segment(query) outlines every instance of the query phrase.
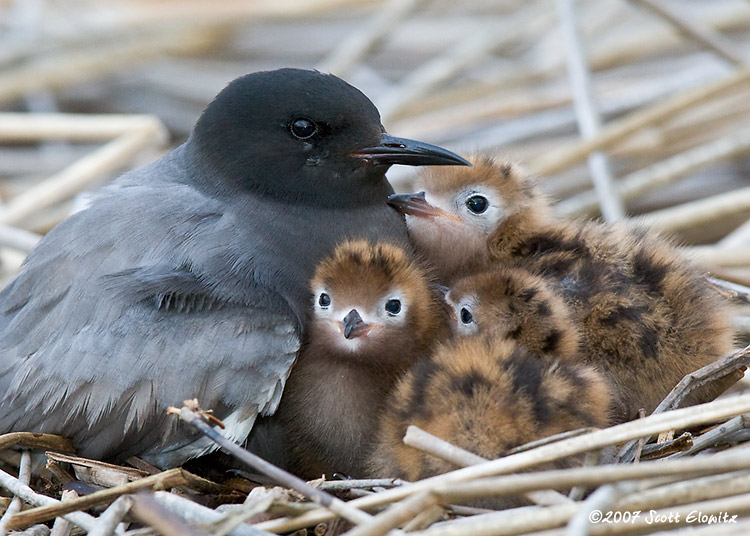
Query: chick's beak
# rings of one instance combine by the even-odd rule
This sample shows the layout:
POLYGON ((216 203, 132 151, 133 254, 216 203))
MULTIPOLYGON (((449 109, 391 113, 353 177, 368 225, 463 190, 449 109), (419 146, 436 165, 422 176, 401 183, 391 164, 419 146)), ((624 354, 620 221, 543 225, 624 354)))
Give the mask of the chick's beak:
POLYGON ((458 217, 428 203, 425 198, 425 192, 421 192, 414 194, 393 194, 388 197, 388 204, 395 208, 401 213, 422 218, 439 218, 437 217, 447 218, 456 221, 461 221, 458 217))
POLYGON ((342 324, 344 331, 344 335, 346 339, 352 339, 364 335, 369 331, 370 327, 361 317, 356 309, 352 309, 343 319, 342 324))
POLYGON ((428 165, 456 165, 471 166, 470 162, 456 154, 443 148, 420 141, 394 137, 384 133, 380 143, 376 146, 363 148, 349 154, 352 156, 376 165, 390 165, 397 164, 417 166, 428 165))

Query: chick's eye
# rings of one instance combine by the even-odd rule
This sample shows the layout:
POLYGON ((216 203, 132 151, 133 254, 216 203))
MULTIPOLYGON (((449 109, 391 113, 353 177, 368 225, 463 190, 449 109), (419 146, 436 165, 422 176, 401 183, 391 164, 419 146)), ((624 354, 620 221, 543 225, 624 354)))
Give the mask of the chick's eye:
POLYGON ((473 322, 473 316, 471 312, 465 307, 462 307, 460 311, 460 319, 463 324, 468 324, 472 322, 473 322))
POLYGON ((471 212, 475 214, 480 214, 484 213, 487 209, 489 204, 487 199, 484 197, 479 195, 475 195, 466 200, 466 205, 471 212))
POLYGON ((392 315, 397 315, 401 310, 401 304, 400 300, 396 299, 391 299, 386 302, 385 306, 385 310, 392 315))
POLYGON ((326 293, 321 293, 318 300, 318 304, 322 307, 326 307, 330 306, 331 302, 331 300, 330 296, 326 293))
POLYGON ((315 135, 317 133, 318 129, 317 125, 309 119, 303 118, 299 118, 292 121, 290 125, 290 131, 295 138, 303 140, 308 139, 315 135))

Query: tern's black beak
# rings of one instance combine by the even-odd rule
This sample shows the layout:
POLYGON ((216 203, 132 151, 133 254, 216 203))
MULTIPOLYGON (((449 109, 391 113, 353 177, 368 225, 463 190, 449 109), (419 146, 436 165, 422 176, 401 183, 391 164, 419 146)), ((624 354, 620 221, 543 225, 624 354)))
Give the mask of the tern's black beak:
POLYGON ((425 218, 435 218, 439 217, 446 218, 456 221, 461 221, 458 217, 428 203, 425 198, 425 191, 413 194, 393 194, 388 197, 388 204, 395 208, 401 213, 413 216, 425 218))
POLYGON ((369 331, 369 325, 365 322, 364 322, 356 309, 352 309, 343 319, 342 323, 344 330, 344 335, 346 339, 350 339, 358 337, 365 334, 369 331))
POLYGON ((397 138, 384 133, 381 142, 377 146, 360 149, 351 153, 350 155, 376 165, 390 165, 397 164, 417 166, 428 165, 458 165, 471 166, 470 162, 454 153, 443 148, 423 142, 402 138, 397 138))

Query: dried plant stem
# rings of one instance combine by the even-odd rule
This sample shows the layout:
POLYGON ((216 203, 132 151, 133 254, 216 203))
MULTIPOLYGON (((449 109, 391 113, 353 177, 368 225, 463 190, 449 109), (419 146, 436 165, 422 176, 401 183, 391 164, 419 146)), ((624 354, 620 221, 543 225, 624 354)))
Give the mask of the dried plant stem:
POLYGON ((678 458, 694 454, 702 450, 717 444, 725 438, 736 432, 747 428, 750 423, 750 417, 747 415, 741 415, 730 420, 701 435, 694 440, 690 449, 672 454, 669 458, 678 458))
POLYGON ((433 488, 433 493, 440 497, 441 502, 463 501, 492 496, 505 496, 527 491, 547 488, 564 489, 576 486, 596 486, 631 480, 644 480, 665 477, 677 477, 682 479, 750 469, 750 461, 742 460, 740 456, 731 456, 726 452, 707 459, 675 460, 660 460, 627 465, 623 464, 544 471, 484 478, 462 483, 440 485, 433 488))
MULTIPOLYGON (((738 371, 750 364, 750 345, 736 352, 687 375, 680 381, 657 407, 649 418, 678 407, 687 396, 696 389, 733 372, 738 371)), ((617 456, 620 461, 626 463, 633 460, 638 446, 636 441, 631 441, 621 449, 617 456)), ((647 440, 651 434, 643 434, 642 438, 647 440)))
POLYGON ((351 33, 349 37, 340 42, 321 63, 318 69, 324 72, 330 72, 346 79, 365 55, 390 33, 414 11, 424 0, 389 0, 386 4, 378 9, 365 28, 351 33))
POLYGON ((318 488, 325 491, 342 491, 360 488, 369 488, 378 487, 389 488, 399 486, 407 483, 407 482, 399 479, 387 478, 382 478, 380 479, 360 479, 342 480, 324 481, 317 485, 318 488))
POLYGON ((670 232, 682 229, 698 227, 719 219, 723 219, 732 215, 750 211, 750 186, 694 201, 657 211, 635 218, 638 223, 662 232, 670 232))
MULTIPOLYGON (((0 520, 0 536, 5 536, 7 533, 9 520, 20 511, 22 504, 22 500, 20 496, 15 496, 8 507, 0 520)), ((18 480, 25 485, 28 486, 30 482, 31 474, 31 455, 30 451, 26 450, 21 453, 21 456, 18 473, 19 473, 18 480)))
POLYGON ((18 250, 27 254, 36 245, 41 238, 41 235, 22 229, 0 223, 0 247, 7 247, 18 250))
MULTIPOLYGON (((221 524, 227 517, 211 509, 169 492, 161 491, 157 491, 152 496, 153 500, 160 506, 170 512, 177 515, 189 523, 199 523, 205 525, 221 524)), ((269 533, 265 532, 254 526, 243 524, 234 528, 229 532, 229 536, 269 536, 269 533)))
POLYGON ((356 524, 366 523, 372 520, 372 516, 362 511, 357 509, 325 492, 310 485, 299 478, 275 466, 220 435, 204 420, 203 414, 197 406, 197 401, 186 401, 186 405, 182 409, 170 408, 170 412, 179 414, 180 418, 197 429, 221 447, 225 451, 243 462, 287 487, 291 488, 315 500, 333 512, 356 524))
POLYGON ((374 517, 372 521, 368 523, 360 525, 347 532, 345 536, 382 536, 391 530, 413 519, 421 513, 434 506, 438 503, 438 497, 427 491, 426 492, 415 494, 393 505, 383 512, 374 517))
MULTIPOLYGON (((750 411, 750 393, 673 411, 649 416, 634 422, 629 422, 569 439, 474 466, 469 467, 350 501, 349 506, 360 508, 370 508, 390 503, 416 493, 431 489, 436 485, 463 482, 474 479, 506 473, 530 467, 562 458, 664 431, 716 421, 750 411)), ((280 519, 258 524, 259 528, 273 532, 287 532, 331 519, 330 513, 324 510, 316 510, 292 519, 280 519)))
POLYGON ((745 63, 744 58, 733 49, 732 45, 728 42, 719 34, 715 32, 710 28, 696 23, 685 17, 681 14, 666 6, 653 0, 630 0, 640 4, 670 23, 683 33, 694 40, 712 51, 732 64, 739 65, 745 63))
MULTIPOLYGON (((616 185, 617 193, 625 200, 632 200, 651 191, 669 184, 707 165, 722 159, 728 159, 750 151, 750 129, 742 129, 671 157, 625 176, 616 185)), ((594 191, 587 191, 564 200, 557 204, 556 211, 563 216, 591 215, 598 211, 598 200, 594 191)))
POLYGON ((7 449, 13 447, 40 448, 52 450, 57 450, 65 452, 75 452, 75 448, 70 440, 61 436, 50 434, 43 434, 27 432, 14 432, 0 435, 0 450, 7 449))
MULTIPOLYGON (((574 5, 572 0, 557 0, 556 3, 565 44, 566 58, 570 82, 572 89, 578 126, 583 140, 594 139, 601 130, 601 121, 591 85, 591 78, 584 47, 578 30, 574 5)), ((594 183, 594 187, 605 221, 615 221, 623 218, 625 214, 624 206, 615 189, 607 155, 601 151, 594 151, 588 155, 588 165, 594 183)))
MULTIPOLYGON (((37 506, 45 506, 50 507, 62 504, 58 501, 44 495, 38 494, 29 487, 7 473, 0 470, 0 485, 15 495, 21 498, 25 502, 37 506)), ((92 529, 95 522, 95 518, 82 512, 74 511, 63 516, 76 525, 87 531, 92 529)), ((14 518, 25 513, 17 514, 14 518)))
POLYGON ((208 536, 207 532, 187 524, 182 518, 165 509, 148 494, 140 493, 133 497, 129 497, 132 503, 132 512, 135 517, 142 522, 155 529, 160 534, 164 536, 208 536))
POLYGON ((100 515, 93 529, 89 532, 89 536, 109 536, 113 533, 115 528, 128 512, 133 504, 133 498, 128 496, 120 496, 100 515))
POLYGON ((211 25, 193 23, 177 25, 156 25, 147 32, 135 32, 131 35, 109 40, 88 47, 76 48, 45 54, 40 54, 19 63, 17 67, 4 70, 0 83, 0 102, 16 99, 35 92, 45 90, 55 90, 81 83, 87 79, 118 71, 131 64, 156 56, 165 52, 179 50, 184 51, 197 50, 211 46, 221 35, 221 28, 211 25))
POLYGON ((70 197, 95 180, 113 172, 128 162, 145 147, 155 143, 163 138, 163 126, 156 120, 146 127, 125 133, 61 171, 6 203, 0 209, 0 222, 8 224, 16 223, 34 212, 57 203, 70 197))
POLYGON ((177 468, 159 474, 147 477, 112 488, 99 491, 65 502, 60 502, 31 509, 15 515, 9 522, 9 528, 18 528, 36 523, 43 522, 68 513, 89 508, 96 505, 108 503, 123 495, 146 489, 167 489, 177 486, 185 485, 188 481, 185 470, 177 468))
POLYGON ((0 113, 0 142, 28 142, 54 140, 64 140, 74 142, 93 142, 112 139, 133 131, 163 129, 159 119, 154 115, 84 114, 42 113, 7 113, 0 113))
MULTIPOLYGON (((465 450, 439 438, 411 424, 407 429, 404 439, 405 444, 446 460, 460 467, 464 467, 486 462, 487 459, 465 450)), ((571 501, 567 497, 557 492, 549 490, 535 490, 526 493, 528 499, 537 504, 557 504, 571 501)))
POLYGON ((585 159, 591 152, 609 148, 624 140, 645 127, 656 124, 672 117, 697 104, 708 101, 722 93, 746 83, 750 80, 750 66, 738 69, 726 78, 694 88, 687 89, 658 102, 642 108, 619 120, 611 122, 604 127, 597 137, 575 143, 571 146, 552 151, 533 162, 530 167, 538 174, 549 175, 563 170, 585 159))
MULTIPOLYGON (((73 525, 63 517, 56 518, 49 536, 69 536, 73 525)), ((70 501, 78 497, 78 494, 72 490, 63 490, 61 498, 62 502, 70 501)))
POLYGON ((426 63, 408 75, 390 94, 385 96, 378 105, 385 124, 398 119, 407 109, 411 103, 434 88, 485 57, 490 52, 519 40, 522 36, 549 26, 552 18, 539 4, 533 3, 531 7, 525 9, 504 23, 502 28, 494 28, 486 32, 474 33, 456 45, 449 47, 448 52, 426 63))

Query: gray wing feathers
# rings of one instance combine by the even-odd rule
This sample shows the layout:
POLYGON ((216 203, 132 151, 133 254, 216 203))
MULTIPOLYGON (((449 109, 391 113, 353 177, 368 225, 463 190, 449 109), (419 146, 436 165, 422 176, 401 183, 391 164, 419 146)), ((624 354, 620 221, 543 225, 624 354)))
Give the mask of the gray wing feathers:
MULTIPOLYGON (((82 454, 96 457, 155 452, 167 444, 187 445, 196 438, 174 419, 165 415, 168 405, 180 405, 185 398, 197 397, 203 407, 215 409, 219 419, 231 414, 246 428, 259 412, 273 413, 299 346, 298 326, 283 297, 253 282, 251 262, 239 273, 231 284, 244 290, 239 296, 223 289, 221 284, 195 269, 211 261, 210 254, 192 243, 197 233, 209 249, 228 254, 233 246, 220 243, 227 233, 211 231, 232 223, 213 203, 188 187, 170 184, 157 210, 142 202, 138 187, 120 188, 116 201, 104 199, 55 228, 29 258, 24 270, 0 295, 0 409, 0 431, 19 430, 60 433, 76 437, 82 454), (140 215, 139 223, 123 231, 133 218, 123 218, 123 205, 140 215), (191 214, 181 220, 172 215, 191 214), (98 434, 86 433, 94 427, 98 434)), ((157 185, 150 184, 148 200, 159 194, 157 185)), ((161 461, 171 465, 185 460, 174 458, 161 461)))

